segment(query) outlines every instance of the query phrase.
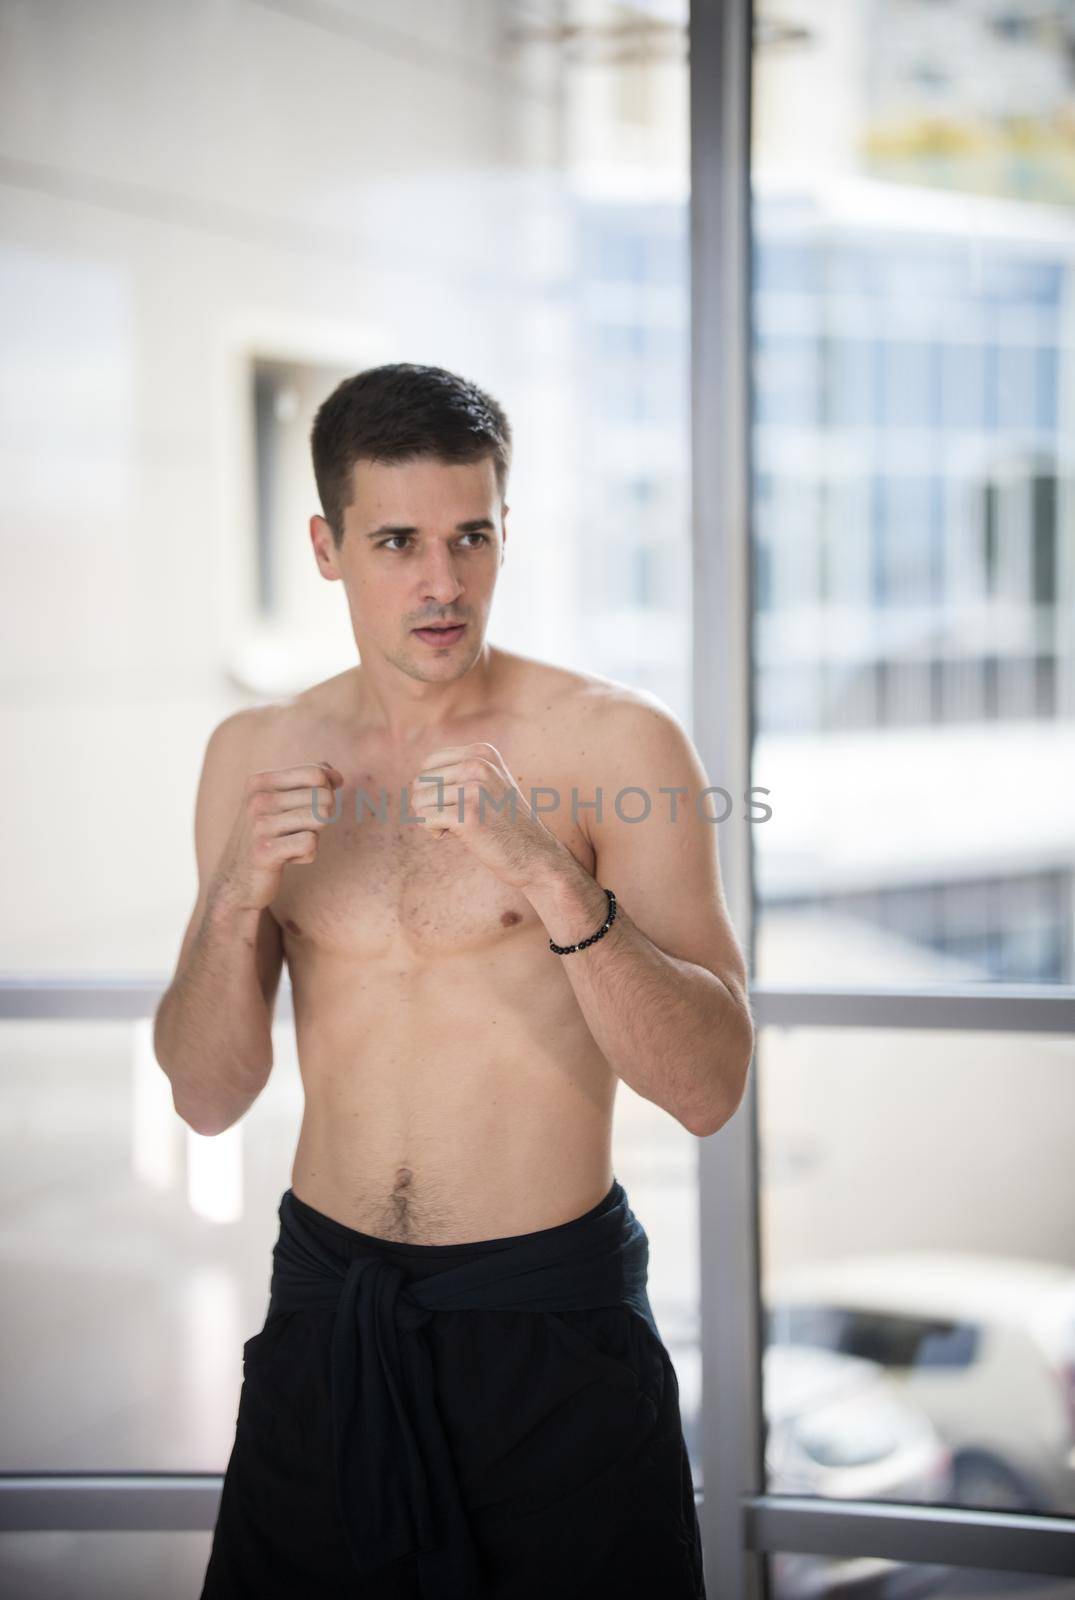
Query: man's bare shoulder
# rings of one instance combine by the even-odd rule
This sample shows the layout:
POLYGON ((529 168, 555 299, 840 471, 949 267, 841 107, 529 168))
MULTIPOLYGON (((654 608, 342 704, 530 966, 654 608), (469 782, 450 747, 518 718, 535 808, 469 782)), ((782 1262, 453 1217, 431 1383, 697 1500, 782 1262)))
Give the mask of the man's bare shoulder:
POLYGON ((614 716, 619 730, 635 721, 641 724, 649 717, 676 720, 670 708, 650 691, 628 685, 606 676, 576 668, 567 668, 532 658, 501 652, 512 664, 522 688, 518 702, 531 715, 554 717, 556 727, 562 732, 579 729, 585 724, 597 735, 607 718, 614 716))
POLYGON ((206 760, 231 778, 236 779, 277 764, 277 757, 284 748, 288 731, 295 725, 298 716, 293 699, 287 699, 241 708, 224 717, 213 729, 208 741, 206 760))
POLYGON ((214 731, 213 737, 229 748, 240 747, 271 751, 296 734, 300 736, 348 715, 353 717, 360 674, 359 667, 351 667, 315 684, 255 705, 242 708, 225 717, 214 731))
POLYGON ((277 709, 289 711, 293 719, 329 717, 344 715, 353 717, 360 702, 362 687, 362 669, 359 663, 274 703, 277 709))

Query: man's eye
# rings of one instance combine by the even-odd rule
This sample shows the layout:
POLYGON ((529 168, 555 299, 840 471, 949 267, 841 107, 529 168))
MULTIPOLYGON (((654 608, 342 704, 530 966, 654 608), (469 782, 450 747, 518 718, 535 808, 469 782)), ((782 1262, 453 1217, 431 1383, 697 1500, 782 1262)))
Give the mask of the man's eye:
MULTIPOLYGON (((402 540, 406 543, 410 543, 411 535, 394 535, 378 542, 375 548, 388 548, 396 545, 397 541, 402 540)), ((473 530, 462 537, 472 539, 477 538, 485 544, 490 544, 489 535, 479 530, 473 530)))

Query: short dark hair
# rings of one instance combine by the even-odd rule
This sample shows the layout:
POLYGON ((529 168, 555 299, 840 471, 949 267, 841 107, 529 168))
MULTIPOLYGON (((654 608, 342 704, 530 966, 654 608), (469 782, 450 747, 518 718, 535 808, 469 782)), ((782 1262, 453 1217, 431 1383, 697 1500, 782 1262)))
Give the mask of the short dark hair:
POLYGON ((338 549, 344 536, 344 509, 351 503, 353 466, 361 459, 384 462, 401 462, 429 456, 451 463, 468 463, 492 455, 499 492, 503 500, 511 462, 512 436, 509 420, 497 401, 473 383, 442 368, 408 363, 395 363, 367 369, 342 381, 321 405, 314 418, 310 439, 314 474, 323 511, 338 549))

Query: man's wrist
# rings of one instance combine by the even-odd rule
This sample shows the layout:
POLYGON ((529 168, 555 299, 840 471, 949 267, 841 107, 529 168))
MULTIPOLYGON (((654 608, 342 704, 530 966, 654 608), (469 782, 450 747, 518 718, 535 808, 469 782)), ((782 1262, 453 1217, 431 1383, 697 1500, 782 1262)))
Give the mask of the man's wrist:
POLYGON ((606 891, 563 845, 560 855, 551 859, 538 879, 524 891, 545 925, 552 940, 558 944, 574 944, 587 937, 603 924, 608 914, 608 899, 606 891))
POLYGON ((262 909, 241 904, 225 885, 221 885, 210 894, 206 908, 205 923, 215 931, 244 933, 257 929, 262 909))

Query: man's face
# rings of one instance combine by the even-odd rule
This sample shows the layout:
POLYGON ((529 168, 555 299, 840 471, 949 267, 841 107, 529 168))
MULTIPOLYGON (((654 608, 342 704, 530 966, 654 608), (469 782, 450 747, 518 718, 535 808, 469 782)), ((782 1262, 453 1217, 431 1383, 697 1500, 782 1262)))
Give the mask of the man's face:
POLYGON ((368 661, 376 652, 413 678, 428 682, 453 681, 464 675, 481 653, 505 541, 507 506, 500 501, 492 457, 468 464, 449 464, 430 457, 392 465, 360 460, 353 470, 353 498, 344 515, 344 538, 336 551, 327 522, 318 515, 311 519, 311 537, 323 575, 344 581, 358 652, 368 661), (440 636, 418 630, 447 622, 462 624, 461 631, 440 636))

